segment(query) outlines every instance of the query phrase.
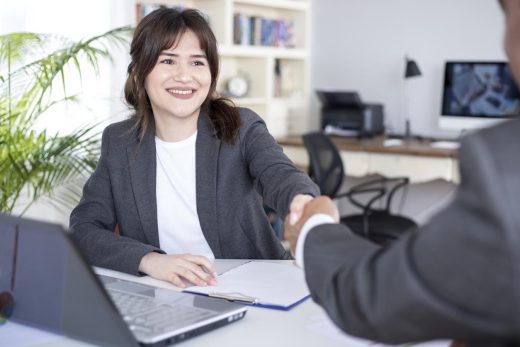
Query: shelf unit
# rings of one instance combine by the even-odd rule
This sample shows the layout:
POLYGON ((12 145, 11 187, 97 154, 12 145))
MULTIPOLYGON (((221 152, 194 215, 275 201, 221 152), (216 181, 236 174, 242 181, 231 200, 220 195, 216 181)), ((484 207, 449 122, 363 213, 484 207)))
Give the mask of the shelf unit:
POLYGON ((309 113, 309 105, 310 79, 309 75, 310 5, 309 0, 139 0, 134 2, 134 7, 138 5, 145 6, 153 5, 180 6, 199 9, 208 16, 210 24, 218 40, 221 59, 221 67, 217 91, 225 94, 228 79, 238 74, 244 74, 250 82, 249 93, 243 98, 232 98, 237 105, 250 108, 263 117, 271 134, 276 137, 305 132, 307 128, 309 113), (285 21, 290 24, 290 39, 287 43, 281 42, 281 46, 270 46, 234 43, 235 25, 235 16, 238 12, 243 16, 285 21), (279 74, 275 73, 277 63, 279 74))

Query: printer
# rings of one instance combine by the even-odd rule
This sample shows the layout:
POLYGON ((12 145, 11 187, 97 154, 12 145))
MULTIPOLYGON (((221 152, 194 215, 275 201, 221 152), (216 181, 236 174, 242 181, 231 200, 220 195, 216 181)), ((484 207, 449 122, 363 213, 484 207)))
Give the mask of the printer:
POLYGON ((318 90, 317 94, 322 104, 321 111, 321 129, 330 134, 347 136, 370 137, 384 133, 384 125, 383 104, 363 103, 357 92, 337 91, 322 91, 318 90))

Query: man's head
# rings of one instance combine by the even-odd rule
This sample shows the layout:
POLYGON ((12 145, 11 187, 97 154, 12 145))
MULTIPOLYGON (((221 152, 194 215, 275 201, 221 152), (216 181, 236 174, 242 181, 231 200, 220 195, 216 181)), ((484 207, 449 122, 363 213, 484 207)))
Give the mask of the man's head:
POLYGON ((504 44, 506 54, 508 55, 509 64, 518 85, 520 85, 520 0, 499 0, 500 3, 505 12, 506 24, 506 28, 504 44))

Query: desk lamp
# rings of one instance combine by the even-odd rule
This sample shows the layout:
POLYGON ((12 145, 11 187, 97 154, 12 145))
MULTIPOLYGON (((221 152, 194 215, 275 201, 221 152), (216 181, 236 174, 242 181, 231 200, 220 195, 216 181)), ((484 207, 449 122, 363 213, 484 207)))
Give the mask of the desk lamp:
POLYGON ((410 119, 410 103, 409 98, 408 85, 407 81, 409 78, 421 76, 421 72, 415 60, 411 59, 407 56, 405 56, 405 70, 404 77, 406 85, 405 86, 406 109, 405 122, 405 133, 404 138, 411 138, 410 119))

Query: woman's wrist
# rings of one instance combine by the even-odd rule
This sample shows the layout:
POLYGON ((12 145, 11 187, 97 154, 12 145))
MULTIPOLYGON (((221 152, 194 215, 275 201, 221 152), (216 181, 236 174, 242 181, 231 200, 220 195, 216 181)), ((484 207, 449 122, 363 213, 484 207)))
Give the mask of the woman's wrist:
POLYGON ((151 260, 152 261, 158 253, 154 252, 149 252, 142 257, 138 268, 139 272, 144 273, 148 275, 150 274, 149 269, 150 265, 149 265, 151 260))

